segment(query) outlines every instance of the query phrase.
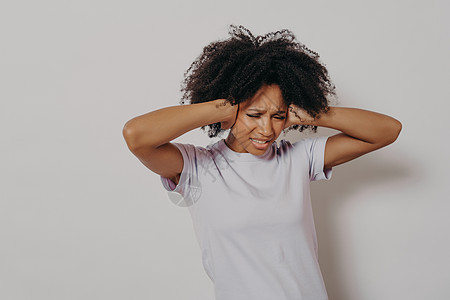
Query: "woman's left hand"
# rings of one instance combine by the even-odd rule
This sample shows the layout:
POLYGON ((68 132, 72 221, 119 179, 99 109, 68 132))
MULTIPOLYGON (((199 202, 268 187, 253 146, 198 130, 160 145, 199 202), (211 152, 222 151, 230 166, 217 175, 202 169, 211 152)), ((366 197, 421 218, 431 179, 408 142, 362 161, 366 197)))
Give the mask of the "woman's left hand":
POLYGON ((287 118, 285 124, 284 129, 296 124, 301 125, 314 125, 314 121, 317 120, 312 117, 303 109, 294 104, 290 104, 288 108, 287 118))

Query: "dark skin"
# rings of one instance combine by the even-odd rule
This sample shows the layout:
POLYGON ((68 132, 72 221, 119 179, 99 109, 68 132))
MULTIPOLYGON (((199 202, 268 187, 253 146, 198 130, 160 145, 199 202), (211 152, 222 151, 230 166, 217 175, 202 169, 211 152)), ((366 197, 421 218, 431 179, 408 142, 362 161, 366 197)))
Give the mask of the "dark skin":
POLYGON ((288 106, 284 103, 277 85, 265 86, 251 100, 238 105, 230 106, 230 114, 228 119, 221 124, 226 128, 232 123, 231 130, 225 142, 229 148, 237 152, 246 152, 261 156, 266 150, 256 149, 249 138, 256 138, 273 141, 277 139, 282 130, 296 124, 301 125, 311 125, 332 128, 341 132, 328 138, 325 149, 324 168, 330 168, 354 159, 365 154, 393 143, 397 138, 402 128, 402 124, 398 120, 386 115, 362 109, 343 107, 330 107, 329 111, 313 118, 303 109, 293 104, 288 106), (255 120, 248 116, 249 109, 256 106, 266 109, 255 120), (288 111, 284 114, 275 114, 279 110, 284 110, 288 111), (277 118, 284 115, 285 119, 277 118))

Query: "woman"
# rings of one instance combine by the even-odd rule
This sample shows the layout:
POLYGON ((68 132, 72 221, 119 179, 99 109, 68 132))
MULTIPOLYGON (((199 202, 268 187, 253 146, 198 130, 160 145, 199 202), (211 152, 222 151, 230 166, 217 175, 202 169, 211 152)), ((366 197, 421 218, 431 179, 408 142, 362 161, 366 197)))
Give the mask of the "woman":
POLYGON ((216 300, 261 300, 328 299, 318 262, 317 243, 311 207, 309 183, 315 180, 330 179, 333 167, 390 144, 397 139, 402 126, 399 121, 389 116, 361 109, 329 106, 329 97, 336 94, 325 67, 320 63, 318 54, 295 41, 295 36, 287 29, 255 38, 246 28, 232 26, 231 38, 224 41, 216 41, 205 47, 203 53, 190 67, 191 73, 186 78, 183 99, 190 100, 190 104, 164 108, 133 118, 125 124, 123 133, 129 148, 145 166, 159 175, 166 190, 178 193, 187 201, 202 254, 202 262, 207 274, 214 284, 216 300), (214 137, 226 130, 230 130, 227 137, 205 147, 170 142, 192 129, 209 127, 208 136, 214 137), (282 131, 312 129, 315 133, 318 126, 332 128, 342 132, 332 136, 304 138, 295 143, 283 140, 277 146, 276 140, 282 131))

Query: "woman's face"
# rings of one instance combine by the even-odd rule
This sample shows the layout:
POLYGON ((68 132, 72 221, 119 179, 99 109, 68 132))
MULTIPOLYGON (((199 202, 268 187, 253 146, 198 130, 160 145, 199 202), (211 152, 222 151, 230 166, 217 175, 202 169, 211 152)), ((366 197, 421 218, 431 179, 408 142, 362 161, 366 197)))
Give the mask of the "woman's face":
POLYGON ((284 127, 287 115, 287 107, 283 100, 281 90, 277 84, 271 85, 264 85, 257 91, 253 97, 239 104, 239 109, 236 121, 231 129, 229 134, 225 141, 229 148, 236 152, 245 153, 250 153, 256 155, 260 155, 264 154, 273 141, 277 139, 284 127), (253 140, 267 141, 263 145, 253 140))

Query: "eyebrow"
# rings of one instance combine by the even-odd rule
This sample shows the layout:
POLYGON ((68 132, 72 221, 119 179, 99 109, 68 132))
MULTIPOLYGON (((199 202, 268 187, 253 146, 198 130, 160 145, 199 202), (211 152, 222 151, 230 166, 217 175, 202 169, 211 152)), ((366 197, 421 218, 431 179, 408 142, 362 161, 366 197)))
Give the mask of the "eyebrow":
MULTIPOLYGON (((256 112, 262 113, 260 112, 265 112, 265 109, 251 108, 247 110, 249 110, 258 111, 256 112)), ((279 111, 275 112, 276 114, 285 113, 286 113, 286 111, 278 110, 279 111)))

